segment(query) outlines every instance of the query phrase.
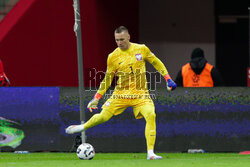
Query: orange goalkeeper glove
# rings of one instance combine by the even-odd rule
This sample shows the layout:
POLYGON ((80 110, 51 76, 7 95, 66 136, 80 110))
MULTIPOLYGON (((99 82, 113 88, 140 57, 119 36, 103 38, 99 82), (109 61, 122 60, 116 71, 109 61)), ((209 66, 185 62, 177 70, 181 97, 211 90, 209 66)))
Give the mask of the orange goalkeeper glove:
POLYGON ((90 111, 91 113, 92 111, 92 109, 99 109, 97 107, 98 103, 102 96, 101 94, 97 93, 96 93, 93 99, 89 102, 87 107, 90 111))

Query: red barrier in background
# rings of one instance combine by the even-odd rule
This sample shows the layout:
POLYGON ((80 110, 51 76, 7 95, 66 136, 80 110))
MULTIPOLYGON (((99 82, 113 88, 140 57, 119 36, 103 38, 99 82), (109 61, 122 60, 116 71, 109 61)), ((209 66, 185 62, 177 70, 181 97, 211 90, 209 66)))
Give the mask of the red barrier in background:
MULTIPOLYGON (((20 0, 12 10, 3 20, 0 24, 0 55, 5 67, 5 71, 13 86, 78 86, 77 61, 76 38, 73 30, 74 20, 73 1, 47 0, 20 0)), ((124 25, 130 29, 133 42, 138 42, 138 1, 129 0, 127 3, 132 5, 125 5, 120 2, 113 0, 106 2, 95 0, 96 1, 81 0, 81 10, 83 45, 83 62, 85 70, 93 68, 104 71, 106 70, 106 61, 108 54, 116 47, 113 35, 113 31, 117 26, 124 25)), ((86 80, 86 73, 85 76, 85 85, 89 86, 86 80)))

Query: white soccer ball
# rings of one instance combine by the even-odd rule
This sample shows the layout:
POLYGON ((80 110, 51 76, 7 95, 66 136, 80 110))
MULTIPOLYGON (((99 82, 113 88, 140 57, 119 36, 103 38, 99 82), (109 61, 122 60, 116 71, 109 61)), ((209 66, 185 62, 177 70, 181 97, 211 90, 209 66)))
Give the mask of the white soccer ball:
POLYGON ((95 152, 94 148, 91 144, 87 143, 82 143, 84 144, 79 145, 76 152, 78 157, 79 157, 79 159, 85 160, 89 160, 93 159, 94 155, 95 157, 95 152))

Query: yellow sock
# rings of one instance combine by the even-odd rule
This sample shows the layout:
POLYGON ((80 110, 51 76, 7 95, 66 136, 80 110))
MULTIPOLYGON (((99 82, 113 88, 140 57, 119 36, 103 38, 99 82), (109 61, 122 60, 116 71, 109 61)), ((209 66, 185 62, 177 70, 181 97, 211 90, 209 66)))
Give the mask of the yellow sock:
POLYGON ((147 145, 147 150, 154 150, 154 148, 156 137, 156 124, 155 119, 156 116, 153 109, 153 112, 152 110, 150 111, 143 111, 141 112, 144 117, 146 121, 145 134, 147 145))
POLYGON ((109 120, 113 115, 113 114, 107 111, 103 110, 101 111, 103 112, 93 115, 84 125, 84 130, 86 130, 90 128, 105 122, 109 120))

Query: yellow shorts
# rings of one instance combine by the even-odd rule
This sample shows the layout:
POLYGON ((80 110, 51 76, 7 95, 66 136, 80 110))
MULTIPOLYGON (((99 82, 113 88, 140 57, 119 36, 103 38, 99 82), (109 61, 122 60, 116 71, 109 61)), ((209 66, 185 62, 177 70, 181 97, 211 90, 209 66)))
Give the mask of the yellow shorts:
POLYGON ((149 110, 153 112, 155 112, 155 107, 153 102, 151 98, 145 99, 120 99, 110 98, 103 104, 102 109, 112 113, 114 115, 118 115, 124 112, 124 110, 128 107, 132 107, 133 109, 134 115, 136 119, 139 119, 143 117, 143 116, 141 113, 141 111, 145 110, 146 107, 148 111, 149 110))

